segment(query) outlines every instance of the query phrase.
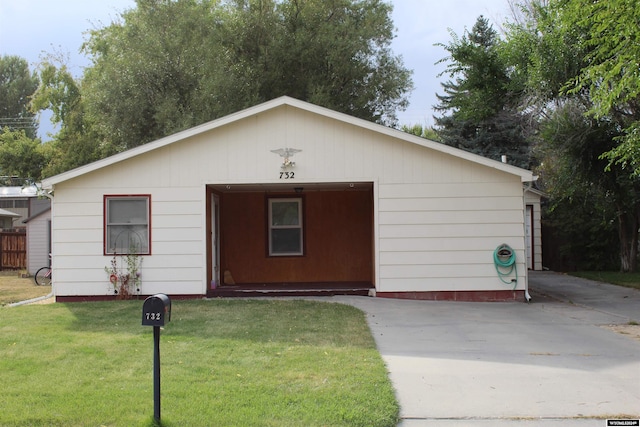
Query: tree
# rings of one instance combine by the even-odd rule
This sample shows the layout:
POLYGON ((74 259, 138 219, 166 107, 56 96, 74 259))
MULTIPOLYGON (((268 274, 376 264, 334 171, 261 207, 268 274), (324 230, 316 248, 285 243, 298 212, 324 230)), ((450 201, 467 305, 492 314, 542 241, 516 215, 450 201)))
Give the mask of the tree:
POLYGON ((529 146, 522 124, 524 117, 516 108, 521 89, 509 75, 509 66, 502 53, 502 43, 497 33, 485 18, 480 16, 470 32, 466 32, 461 38, 451 31, 452 41, 448 44, 440 44, 450 55, 438 62, 449 62, 445 72, 452 80, 442 83, 445 95, 436 95, 440 103, 433 108, 446 115, 435 118, 436 128, 444 143, 497 160, 506 154, 514 164, 526 168, 530 167, 529 146))
POLYGON ((635 269, 633 260, 637 257, 637 234, 625 228, 640 226, 632 214, 640 196, 640 189, 619 167, 603 174, 607 161, 601 158, 600 153, 610 150, 619 131, 615 126, 608 122, 586 117, 584 105, 572 98, 558 106, 550 117, 540 124, 540 137, 544 141, 536 146, 537 156, 543 161, 537 170, 549 200, 545 216, 546 222, 553 225, 554 234, 564 243, 560 253, 569 259, 569 268, 588 270, 615 268, 616 262, 620 265, 628 265, 631 270, 635 269), (621 251, 622 246, 628 249, 621 251))
MULTIPOLYGON (((542 174, 546 185, 550 187, 555 199, 553 204, 568 203, 577 198, 586 200, 585 195, 600 194, 599 198, 590 201, 607 223, 615 223, 618 231, 620 268, 623 272, 635 271, 637 267, 638 227, 640 223, 640 181, 625 161, 611 162, 602 160, 610 153, 616 152, 620 142, 629 136, 629 118, 637 114, 634 98, 623 95, 614 97, 619 103, 602 110, 602 85, 606 80, 604 74, 589 84, 583 84, 603 57, 600 46, 593 45, 594 27, 599 25, 591 5, 603 6, 604 2, 568 2, 564 0, 551 0, 532 4, 525 11, 525 21, 509 27, 507 49, 511 58, 515 58, 513 74, 526 84, 523 108, 535 109, 540 132, 539 153, 546 172, 542 174), (574 4, 582 4, 583 9, 578 16, 574 4), (553 173, 548 173, 551 164, 554 168, 553 173)), ((604 85, 611 90, 616 84, 612 81, 604 85)), ((622 75, 626 72, 623 67, 617 70, 622 75)), ((631 84, 628 93, 635 92, 631 84)), ((623 84, 623 77, 617 83, 623 84)))
POLYGON ((31 95, 33 94, 38 86, 38 80, 35 73, 30 73, 28 64, 26 60, 17 56, 2 56, 0 59, 0 127, 8 127, 11 131, 24 130, 27 136, 31 138, 36 138, 38 126, 34 113, 30 109, 29 103, 31 95))
POLYGON ((389 49, 393 34, 391 6, 379 0, 236 0, 225 2, 210 0, 137 0, 137 7, 122 14, 122 21, 92 32, 83 49, 91 58, 93 65, 87 69, 81 84, 86 117, 97 129, 98 134, 120 151, 282 95, 288 95, 369 120, 392 125, 396 123, 396 110, 407 106, 407 94, 411 87, 410 73, 389 49))
POLYGON ((219 105, 227 100, 233 109, 236 98, 220 96, 221 103, 215 97, 221 95, 212 91, 211 80, 224 78, 221 43, 216 33, 222 19, 216 2, 138 0, 137 7, 122 14, 122 21, 92 32, 82 50, 92 58, 93 65, 86 70, 81 85, 86 116, 102 139, 116 151, 122 151, 217 117, 219 105), (206 97, 205 91, 210 92, 210 98, 203 102, 206 97))
POLYGON ((90 118, 85 114, 85 109, 80 87, 80 83, 75 80, 61 58, 50 58, 39 66, 39 72, 41 83, 34 95, 32 103, 33 108, 40 110, 50 110, 52 114, 51 121, 61 127, 60 131, 53 136, 53 140, 46 143, 48 161, 42 172, 43 177, 50 176, 100 159, 116 152, 110 143, 103 138, 98 132, 98 126, 93 125, 90 118))
POLYGON ((411 125, 413 126, 406 125, 402 125, 401 128, 402 131, 413 135, 419 136, 423 138, 432 140, 433 141, 442 142, 436 130, 431 127, 424 127, 421 125, 411 125))
POLYGON ((42 177, 41 173, 45 166, 47 161, 47 157, 46 150, 39 139, 32 139, 27 136, 25 130, 11 130, 5 127, 0 133, 0 169, 3 175, 16 176, 29 183, 37 183, 42 177))
POLYGON ((633 0, 601 0, 597 1, 585 0, 553 0, 549 7, 559 18, 565 31, 574 31, 577 27, 583 36, 582 44, 589 50, 585 60, 586 64, 565 86, 566 92, 576 94, 587 90, 590 95, 591 105, 588 113, 598 118, 614 117, 621 127, 623 133, 616 140, 619 144, 606 153, 605 157, 633 170, 636 175, 640 175, 640 24, 640 3, 633 0))

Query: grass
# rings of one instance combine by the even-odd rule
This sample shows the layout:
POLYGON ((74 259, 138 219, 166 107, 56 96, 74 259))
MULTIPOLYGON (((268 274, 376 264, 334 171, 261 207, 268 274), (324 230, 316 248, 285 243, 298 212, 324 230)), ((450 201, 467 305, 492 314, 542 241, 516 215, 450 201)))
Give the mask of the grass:
MULTIPOLYGON (((193 300, 172 302, 172 319, 161 333, 162 426, 394 426, 398 423, 399 408, 383 362, 376 349, 363 312, 353 307, 340 304, 297 300, 193 300)), ((141 301, 116 302, 34 305, 0 308, 0 381, 3 390, 0 402, 0 426, 153 426, 153 328, 141 326, 141 301)))
POLYGON ((23 278, 19 277, 18 272, 11 271, 0 273, 0 306, 46 295, 51 292, 51 286, 37 286, 33 280, 33 278, 23 278))
POLYGON ((576 272, 570 272, 571 275, 592 280, 608 283, 631 288, 640 289, 640 273, 625 273, 609 271, 580 271, 576 272))

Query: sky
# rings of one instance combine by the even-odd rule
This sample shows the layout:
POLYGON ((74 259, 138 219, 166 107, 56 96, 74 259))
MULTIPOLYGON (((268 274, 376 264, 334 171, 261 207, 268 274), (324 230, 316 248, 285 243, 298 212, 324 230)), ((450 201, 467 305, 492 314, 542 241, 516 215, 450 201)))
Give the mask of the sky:
MULTIPOLYGON (((478 16, 483 14, 499 32, 500 26, 509 15, 508 0, 390 0, 394 8, 392 17, 396 28, 396 36, 392 44, 393 53, 402 56, 405 67, 413 71, 414 89, 410 96, 410 104, 407 110, 398 114, 400 124, 431 126, 433 122, 433 107, 437 102, 435 94, 442 93, 441 84, 448 76, 437 77, 446 68, 446 64, 434 64, 439 60, 447 56, 447 52, 435 43, 448 44, 451 40, 450 30, 460 36, 472 28, 478 16)), ((68 55, 70 69, 76 76, 80 76, 83 68, 89 65, 89 61, 79 51, 87 30, 104 27, 118 18, 120 12, 135 6, 135 0, 0 0, 0 55, 15 55, 25 58, 34 69, 44 54, 53 53, 68 55)), ((40 132, 46 140, 46 133, 53 131, 46 114, 41 117, 40 132)))

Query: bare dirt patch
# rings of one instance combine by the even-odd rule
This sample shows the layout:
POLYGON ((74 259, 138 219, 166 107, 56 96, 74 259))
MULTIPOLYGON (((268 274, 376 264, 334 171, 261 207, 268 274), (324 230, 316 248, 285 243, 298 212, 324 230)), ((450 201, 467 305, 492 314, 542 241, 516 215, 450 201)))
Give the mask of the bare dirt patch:
POLYGON ((2 272, 0 275, 0 306, 44 296, 48 295, 51 291, 51 286, 37 286, 31 277, 22 278, 18 272, 2 272))

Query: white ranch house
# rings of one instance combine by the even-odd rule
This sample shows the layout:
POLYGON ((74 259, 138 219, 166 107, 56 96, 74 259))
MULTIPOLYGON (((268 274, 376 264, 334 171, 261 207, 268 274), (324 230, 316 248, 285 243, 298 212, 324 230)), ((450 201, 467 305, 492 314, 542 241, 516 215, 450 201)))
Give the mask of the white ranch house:
MULTIPOLYGON (((530 189, 532 172, 288 97, 282 97, 44 180, 42 187, 52 193, 52 219, 53 289, 58 301, 114 298, 114 289, 105 270, 115 255, 135 251, 142 260, 139 287, 131 291, 143 295, 162 293, 178 298, 305 292, 332 293, 362 293, 381 297, 466 300, 522 300, 527 296, 527 267, 541 269, 539 195, 530 189), (514 251, 516 269, 502 281, 496 270, 493 251, 504 243, 514 251)), ((117 255, 117 266, 124 266, 124 257, 117 255)))

